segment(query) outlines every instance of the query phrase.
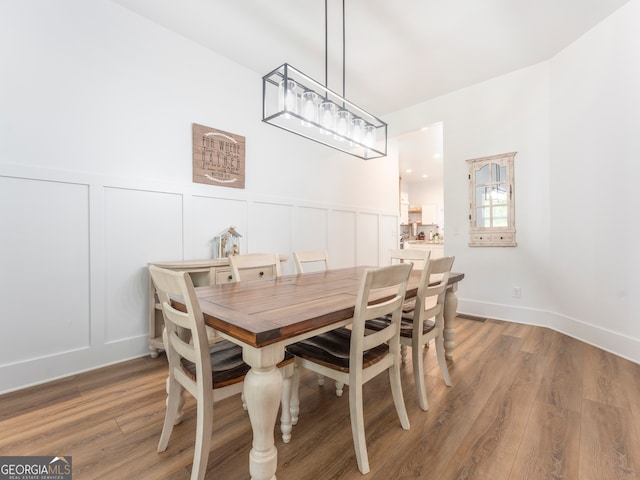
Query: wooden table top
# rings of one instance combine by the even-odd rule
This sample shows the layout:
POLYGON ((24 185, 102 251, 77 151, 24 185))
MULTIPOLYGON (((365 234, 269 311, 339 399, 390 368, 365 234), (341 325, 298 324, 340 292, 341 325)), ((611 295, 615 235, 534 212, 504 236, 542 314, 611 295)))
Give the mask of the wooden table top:
MULTIPOLYGON (((260 347, 288 339, 307 332, 352 318, 364 270, 371 267, 363 266, 329 270, 321 272, 282 276, 278 278, 228 284, 197 287, 196 292, 207 324, 217 330, 255 347, 260 347)), ((416 295, 421 273, 420 269, 412 272, 405 298, 411 298, 416 295)), ((465 278, 463 273, 452 273, 448 283, 453 284, 465 278)), ((386 295, 381 292, 378 297, 382 298, 386 295)))

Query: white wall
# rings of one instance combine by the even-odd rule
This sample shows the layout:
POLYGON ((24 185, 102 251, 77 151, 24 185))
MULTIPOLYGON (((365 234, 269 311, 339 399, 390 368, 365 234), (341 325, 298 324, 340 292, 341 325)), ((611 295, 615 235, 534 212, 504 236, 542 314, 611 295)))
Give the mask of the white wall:
POLYGON ((639 237, 638 216, 640 201, 637 192, 637 181, 640 176, 640 139, 638 132, 640 120, 640 1, 632 0, 605 21, 555 57, 549 64, 553 80, 551 90, 551 151, 552 157, 550 191, 552 206, 550 221, 551 231, 551 263, 550 276, 556 311, 563 314, 563 323, 582 322, 581 334, 592 343, 610 343, 612 350, 637 361, 640 356, 640 324, 637 320, 640 304, 640 280, 637 275, 640 259, 636 242, 639 237))
POLYGON ((444 121, 445 208, 447 224, 445 252, 456 257, 454 269, 466 273, 459 290, 461 312, 552 327, 640 363, 640 327, 637 321, 639 281, 634 271, 640 265, 638 252, 632 245, 638 235, 636 181, 639 171, 637 126, 640 122, 640 32, 634 26, 640 23, 640 1, 633 0, 583 37, 549 61, 453 93, 390 115, 386 118, 396 135, 436 121, 444 121), (466 159, 515 151, 516 221, 518 248, 468 248, 468 191, 466 159), (522 298, 511 298, 511 287, 521 286, 522 298))
MULTIPOLYGON (((146 294, 148 261, 211 258, 213 236, 233 223, 244 236, 243 247, 249 251, 277 251, 285 256, 300 248, 329 248, 333 266, 383 263, 387 250, 397 244, 398 180, 397 156, 364 162, 261 123, 261 77, 108 1, 59 0, 7 0, 0 3, 0 224, 0 299, 4 334, 0 336, 0 393, 147 353, 146 294), (193 122, 246 136, 246 188, 241 190, 197 184, 191 182, 191 127, 193 122)), ((284 267, 284 273, 294 271, 291 259, 284 267)))
POLYGON ((438 121, 444 122, 444 202, 446 218, 445 251, 456 256, 455 269, 465 272, 466 278, 460 286, 460 295, 465 301, 473 300, 479 304, 513 304, 510 294, 512 285, 521 286, 523 297, 520 301, 540 304, 549 301, 548 289, 536 278, 544 276, 544 266, 549 253, 548 230, 548 142, 548 73, 546 64, 540 64, 439 98, 397 113, 387 119, 396 131, 409 130, 417 125, 438 121), (516 177, 515 189, 519 248, 471 248, 467 247, 469 226, 469 198, 466 159, 518 150, 515 167, 516 177))

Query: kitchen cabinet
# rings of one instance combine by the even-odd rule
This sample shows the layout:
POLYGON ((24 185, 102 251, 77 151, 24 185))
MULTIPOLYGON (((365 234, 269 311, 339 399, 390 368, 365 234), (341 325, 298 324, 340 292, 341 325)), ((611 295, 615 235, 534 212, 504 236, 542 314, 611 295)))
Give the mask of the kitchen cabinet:
POLYGON ((400 207, 401 207, 400 214, 400 224, 405 225, 409 224, 409 205, 407 204, 401 204, 400 207))
POLYGON ((401 193, 400 200, 400 223, 403 225, 407 225, 409 222, 409 197, 407 193, 401 193))
POLYGON ((406 205, 406 211, 407 219, 402 219, 400 223, 404 225, 417 224, 422 224, 422 213, 420 207, 416 207, 412 205, 406 205))
POLYGON ((424 204, 421 208, 421 225, 433 225, 437 224, 437 208, 436 204, 424 204))
POLYGON ((401 224, 406 225, 416 223, 420 225, 437 225, 437 204, 425 204, 420 206, 416 206, 407 204, 401 204, 401 224))

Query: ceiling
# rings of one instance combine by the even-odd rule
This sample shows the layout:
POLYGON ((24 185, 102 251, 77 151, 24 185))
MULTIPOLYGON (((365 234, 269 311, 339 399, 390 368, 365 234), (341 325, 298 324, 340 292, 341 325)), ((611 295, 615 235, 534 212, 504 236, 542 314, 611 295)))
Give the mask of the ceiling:
MULTIPOLYGON (((415 104, 548 59, 607 17, 629 0, 345 0, 345 98, 378 117, 415 104)), ((324 1, 318 0, 111 0, 262 75, 287 62, 324 85, 325 81, 325 24, 324 1)), ((328 87, 342 95, 342 1, 328 0, 328 87)))
POLYGON ((397 136, 399 159, 399 171, 403 182, 410 184, 427 182, 432 185, 443 185, 443 123, 436 123, 411 132, 405 133, 397 136))

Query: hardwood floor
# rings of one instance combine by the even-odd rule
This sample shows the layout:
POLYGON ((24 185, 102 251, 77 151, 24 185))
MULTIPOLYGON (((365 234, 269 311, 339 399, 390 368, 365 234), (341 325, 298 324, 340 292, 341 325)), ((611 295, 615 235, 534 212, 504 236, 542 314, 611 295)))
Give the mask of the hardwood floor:
MULTIPOLYGON (((583 480, 640 479, 640 366, 548 329, 494 321, 481 322, 459 318, 456 322, 457 349, 450 366, 453 388, 444 386, 432 347, 426 353, 430 411, 420 411, 413 386, 411 362, 403 368, 403 386, 412 430, 402 431, 392 402, 388 381, 384 375, 366 384, 364 410, 371 472, 364 477, 357 469, 350 430, 348 396, 335 397, 332 381, 319 388, 314 375, 303 372, 300 390, 301 414, 290 444, 283 444, 277 430, 276 443, 279 452, 278 479, 311 479, 380 480, 417 478, 440 480, 465 479, 494 480, 548 479, 583 480)), ((164 412, 166 362, 163 355, 156 359, 142 358, 13 393, 0 396, 0 455, 72 455, 74 479, 180 480, 189 478, 195 430, 195 403, 188 397, 184 422, 175 428, 166 453, 156 453, 164 412)), ((215 404, 213 441, 206 478, 229 480, 249 478, 248 459, 251 437, 250 422, 237 396, 215 404)))

